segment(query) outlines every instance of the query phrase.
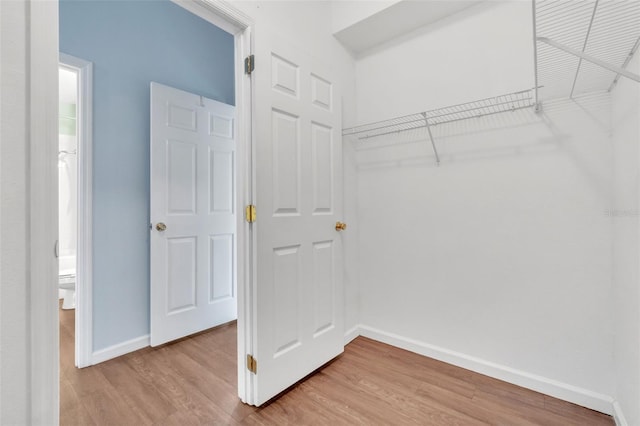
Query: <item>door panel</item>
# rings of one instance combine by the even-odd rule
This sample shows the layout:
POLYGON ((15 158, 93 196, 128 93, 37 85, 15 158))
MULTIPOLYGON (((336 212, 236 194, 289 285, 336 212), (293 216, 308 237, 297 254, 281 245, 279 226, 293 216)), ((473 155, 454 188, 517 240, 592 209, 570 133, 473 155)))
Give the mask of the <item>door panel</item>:
POLYGON ((235 189, 234 180, 235 172, 234 168, 235 162, 233 151, 209 149, 210 163, 210 171, 209 186, 211 193, 209 197, 210 203, 210 213, 215 214, 234 214, 234 197, 235 189))
POLYGON ((253 343, 258 372, 254 377, 254 400, 258 406, 301 379, 343 351, 344 332, 343 328, 342 245, 340 233, 335 230, 335 223, 342 218, 340 113, 339 102, 340 94, 329 67, 318 65, 307 52, 292 46, 290 41, 259 33, 256 39, 256 63, 260 64, 253 73, 256 92, 256 170, 258 219, 253 228, 257 234, 256 313, 256 330, 253 343))
POLYGON ((273 168, 273 190, 275 215, 298 215, 300 211, 300 137, 300 128, 299 117, 286 112, 273 110, 272 114, 273 168))
POLYGON ((172 315, 196 308, 196 267, 197 237, 192 237, 170 238, 166 240, 168 252, 168 280, 167 311, 168 315, 172 315))
POLYGON ((333 153, 332 128, 316 123, 311 123, 311 128, 313 187, 313 214, 332 214, 333 188, 333 177, 334 173, 333 160, 333 153))
POLYGON ((235 267, 236 263, 235 170, 235 141, 233 137, 234 107, 152 82, 151 87, 151 219, 152 223, 150 243, 151 255, 151 345, 155 346, 236 319, 237 312, 235 267), (167 226, 165 230, 155 228, 159 222, 167 226))
POLYGON ((210 280, 209 303, 213 303, 222 302, 235 297, 233 285, 234 281, 234 234, 224 234, 222 235, 215 235, 210 238, 210 280))
POLYGON ((332 241, 327 241, 313 243, 313 288, 314 296, 313 300, 314 304, 314 337, 322 333, 331 329, 335 325, 334 308, 333 302, 335 290, 334 268, 333 261, 334 255, 332 241))
POLYGON ((197 179, 196 170, 197 144, 172 140, 167 140, 168 152, 167 151, 168 171, 167 181, 168 199, 168 206, 167 211, 171 214, 185 214, 196 215, 196 201, 197 179))

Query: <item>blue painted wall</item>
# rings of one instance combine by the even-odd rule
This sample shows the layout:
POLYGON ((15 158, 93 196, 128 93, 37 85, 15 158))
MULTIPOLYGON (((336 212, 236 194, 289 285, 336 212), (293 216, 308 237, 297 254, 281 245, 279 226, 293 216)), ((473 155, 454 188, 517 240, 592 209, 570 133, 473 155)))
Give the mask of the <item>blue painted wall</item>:
POLYGON ((94 291, 94 351, 149 334, 149 122, 150 118, 149 83, 154 81, 230 104, 234 104, 234 41, 232 36, 180 7, 165 0, 143 1, 80 1, 62 0, 59 7, 60 19, 60 51, 93 62, 94 66, 94 159, 93 203, 94 221, 93 229, 94 291))

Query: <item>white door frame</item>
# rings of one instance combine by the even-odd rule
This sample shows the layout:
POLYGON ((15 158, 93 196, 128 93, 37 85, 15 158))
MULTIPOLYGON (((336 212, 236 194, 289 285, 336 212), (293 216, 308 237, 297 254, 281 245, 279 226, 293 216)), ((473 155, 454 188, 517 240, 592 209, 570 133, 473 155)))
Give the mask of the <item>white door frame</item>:
POLYGON ((77 74, 77 163, 78 176, 77 183, 77 218, 76 279, 75 346, 75 365, 80 368, 92 365, 93 340, 92 335, 93 323, 92 282, 92 183, 93 169, 92 154, 93 150, 92 129, 92 114, 93 96, 92 92, 93 66, 91 62, 60 52, 60 67, 65 68, 77 74))
MULTIPOLYGON (((24 356, 25 362, 9 375, 9 385, 14 384, 17 398, 0 401, 1 412, 9 411, 10 422, 20 424, 57 424, 59 420, 59 370, 58 269, 54 251, 58 224, 57 201, 58 103, 58 1, 27 0, 1 4, 2 36, 15 41, 15 51, 2 51, 2 61, 8 65, 2 68, 1 92, 3 96, 15 96, 16 103, 27 108, 16 108, 12 120, 1 123, 8 126, 1 134, 12 136, 10 141, 2 141, 3 157, 7 154, 14 162, 8 174, 12 179, 12 185, 25 188, 27 204, 15 199, 0 208, 3 215, 12 210, 21 215, 22 221, 13 220, 16 235, 22 236, 22 242, 14 245, 10 251, 16 255, 2 261, 16 261, 19 267, 24 266, 23 272, 12 275, 12 281, 22 284, 26 295, 25 302, 15 298, 17 309, 25 309, 27 321, 19 335, 9 341, 16 354, 24 356), (17 151, 5 152, 7 146, 15 146, 17 151), (3 403, 18 405, 10 410, 3 403)), ((7 294, 1 291, 3 299, 7 294)))
POLYGON ((253 313, 255 309, 252 286, 253 282, 252 272, 255 268, 255 256, 253 255, 255 234, 245 219, 244 214, 245 206, 254 203, 255 197, 254 155, 253 132, 253 90, 250 76, 246 75, 244 69, 244 58, 253 53, 253 19, 223 0, 171 0, 176 4, 213 24, 234 36, 235 92, 236 120, 235 129, 237 148, 237 192, 236 197, 237 213, 237 290, 238 300, 237 340, 238 395, 243 402, 253 405, 253 377, 246 368, 246 354, 251 353, 252 345, 253 313))

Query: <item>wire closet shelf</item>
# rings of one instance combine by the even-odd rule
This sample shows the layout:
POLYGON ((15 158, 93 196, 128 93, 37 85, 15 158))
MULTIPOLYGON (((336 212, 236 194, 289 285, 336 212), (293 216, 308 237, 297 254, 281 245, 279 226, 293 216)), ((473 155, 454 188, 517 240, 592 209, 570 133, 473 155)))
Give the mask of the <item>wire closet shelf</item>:
POLYGON ((361 140, 422 128, 429 128, 438 125, 458 121, 481 117, 494 114, 518 110, 535 106, 534 89, 530 89, 473 101, 426 111, 343 129, 343 136, 353 136, 361 140))
POLYGON ((602 91, 611 91, 622 76, 640 82, 640 76, 628 70, 627 67, 640 46, 640 0, 533 0, 535 74, 536 86, 543 86, 536 98, 537 102, 558 98, 572 98, 586 93, 602 91))
POLYGON ((440 161, 431 128, 438 125, 533 107, 539 112, 542 99, 569 98, 585 93, 601 91, 611 91, 622 77, 640 82, 640 76, 626 69, 632 58, 640 48, 640 0, 532 0, 533 14, 534 61, 535 87, 531 89, 445 107, 343 129, 343 136, 349 136, 362 140, 426 128, 438 165, 440 161))

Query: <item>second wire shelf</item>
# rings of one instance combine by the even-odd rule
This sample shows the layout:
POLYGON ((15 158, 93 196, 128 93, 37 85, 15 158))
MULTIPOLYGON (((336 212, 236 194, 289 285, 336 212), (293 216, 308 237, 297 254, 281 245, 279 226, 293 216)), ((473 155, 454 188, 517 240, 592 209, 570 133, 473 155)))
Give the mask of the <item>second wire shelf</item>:
POLYGON ((438 165, 440 161, 431 130, 431 127, 447 123, 481 117, 494 114, 534 107, 536 103, 533 88, 528 90, 520 91, 445 107, 380 121, 343 129, 343 136, 352 136, 360 140, 383 136, 417 129, 426 128, 430 138, 438 165))

